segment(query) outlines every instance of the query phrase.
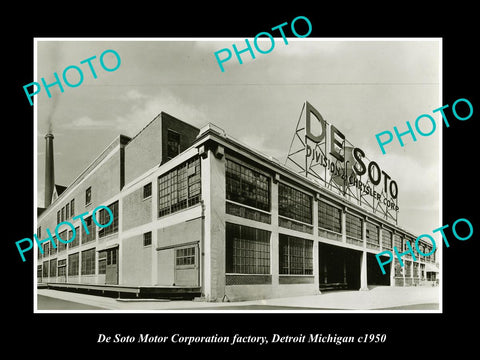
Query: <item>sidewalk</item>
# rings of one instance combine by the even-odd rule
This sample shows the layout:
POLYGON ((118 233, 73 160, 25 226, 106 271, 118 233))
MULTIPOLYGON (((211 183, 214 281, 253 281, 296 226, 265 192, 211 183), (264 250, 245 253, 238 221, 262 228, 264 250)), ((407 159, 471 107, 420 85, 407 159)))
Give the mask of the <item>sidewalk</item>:
POLYGON ((115 310, 131 312, 157 310, 186 310, 198 312, 219 310, 242 311, 250 310, 299 311, 317 311, 345 310, 352 311, 389 309, 384 311, 396 311, 389 308, 399 308, 422 304, 423 312, 440 312, 439 307, 441 291, 439 287, 375 287, 368 291, 344 291, 326 292, 319 295, 303 296, 235 302, 216 302, 178 301, 141 299, 137 300, 119 300, 111 298, 61 291, 42 289, 37 289, 37 294, 43 296, 101 308, 107 310, 115 310))

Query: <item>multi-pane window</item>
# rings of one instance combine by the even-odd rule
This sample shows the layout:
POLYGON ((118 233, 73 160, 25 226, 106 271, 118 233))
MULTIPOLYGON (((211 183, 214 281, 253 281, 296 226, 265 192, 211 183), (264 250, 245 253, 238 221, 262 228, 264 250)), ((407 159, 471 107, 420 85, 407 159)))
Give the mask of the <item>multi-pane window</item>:
POLYGON ((107 265, 113 265, 117 264, 117 249, 111 249, 107 250, 107 265))
POLYGON ((73 217, 74 215, 75 201, 73 198, 70 203, 70 216, 73 217))
POLYGON ((44 261, 43 264, 42 268, 43 270, 42 277, 44 278, 49 276, 49 263, 48 261, 44 261))
POLYGON ((45 244, 44 242, 42 246, 43 250, 43 255, 44 257, 48 257, 50 254, 50 242, 46 242, 45 244))
MULTIPOLYGON (((92 218, 92 216, 88 216, 90 217, 84 218, 85 224, 85 226, 82 226, 82 244, 84 244, 95 240, 96 238, 96 231, 92 218), (87 233, 88 230, 88 235, 87 233)), ((105 209, 101 209, 100 211, 104 210, 105 209)))
POLYGON ((393 249, 392 244, 392 232, 386 229, 383 229, 382 232, 382 246, 387 249, 393 249))
MULTIPOLYGON (((67 230, 65 230, 60 233, 59 234, 60 239, 64 240, 62 241, 67 241, 71 238, 72 234, 71 230, 70 232, 70 236, 71 237, 67 238, 67 230)), ((57 247, 59 252, 64 251, 65 251, 67 247, 67 243, 65 243, 59 240, 58 243, 57 247)))
POLYGON ((63 206, 61 209, 61 221, 62 223, 65 219, 65 209, 63 206))
POLYGON ((60 217, 60 210, 58 210, 57 213, 57 224, 59 224, 61 222, 60 217))
POLYGON ((99 238, 118 232, 119 216, 119 205, 118 201, 117 201, 107 206, 113 215, 113 219, 114 220, 110 219, 110 214, 106 210, 102 208, 98 213, 99 214, 98 219, 99 224, 103 225, 107 224, 111 221, 111 225, 99 229, 99 238))
POLYGON ((145 199, 151 196, 152 192, 152 183, 147 183, 143 188, 143 199, 145 199))
POLYGON ((375 225, 368 222, 366 222, 366 236, 367 242, 375 244, 379 244, 379 227, 375 225))
POLYGON ((81 274, 84 275, 94 275, 95 273, 95 248, 87 250, 83 251, 82 250, 81 263, 81 274))
POLYGON ((250 227, 227 223, 226 226, 226 273, 251 274, 270 274, 270 232, 250 227))
POLYGON ((299 221, 310 224, 312 224, 312 197, 292 187, 285 184, 279 183, 278 193, 279 207, 279 215, 293 219, 299 221))
POLYGON ((58 276, 60 277, 64 277, 66 274, 66 259, 61 259, 63 260, 58 260, 58 265, 57 263, 58 269, 58 276))
POLYGON ((318 223, 319 227, 339 233, 343 232, 342 231, 341 226, 341 216, 342 210, 333 206, 322 201, 318 201, 318 223))
POLYGON ((50 269, 50 277, 56 277, 57 275, 57 259, 53 259, 49 261, 50 269))
POLYGON ((296 237, 280 234, 279 239, 279 270, 280 274, 303 275, 313 275, 313 241, 296 237))
POLYGON ((105 250, 101 251, 100 250, 98 257, 98 274, 106 274, 106 269, 107 251, 105 250))
POLYGON ((403 248, 403 246, 402 237, 400 235, 394 234, 393 237, 394 241, 394 245, 400 252, 403 248))
POLYGON ((75 254, 70 254, 68 257, 68 275, 71 276, 75 276, 79 274, 79 253, 73 253, 75 254))
POLYGON ((70 218, 70 203, 67 203, 65 206, 65 215, 66 219, 70 218))
POLYGON ((195 251, 196 247, 195 246, 191 246, 186 248, 176 249, 176 266, 182 267, 183 266, 187 267, 196 265, 195 264, 195 258, 196 256, 195 251))
POLYGON ((143 244, 144 246, 148 246, 152 244, 152 231, 143 234, 143 244))
POLYGON ((42 277, 42 265, 37 265, 37 277, 40 278, 42 277))
POLYGON ((357 239, 361 239, 363 238, 362 233, 362 219, 352 214, 348 213, 346 213, 346 235, 349 236, 353 237, 357 239))
POLYGON ((167 156, 168 158, 172 158, 176 156, 180 153, 180 134, 174 131, 168 129, 167 134, 167 156))
POLYGON ((258 172, 226 158, 226 196, 227 200, 230 200, 266 211, 270 211, 270 182, 268 177, 258 172))
POLYGON ((85 196, 85 204, 87 205, 91 203, 91 187, 90 187, 86 189, 85 196))
POLYGON ((186 162, 158 178, 158 197, 159 217, 181 210, 199 203, 201 192, 200 161, 198 157, 186 162))
MULTIPOLYGON (((68 248, 73 248, 79 245, 80 241, 80 234, 79 227, 75 227, 75 239, 68 243, 68 248)), ((73 235, 71 231, 69 231, 69 239, 71 239, 73 235)))

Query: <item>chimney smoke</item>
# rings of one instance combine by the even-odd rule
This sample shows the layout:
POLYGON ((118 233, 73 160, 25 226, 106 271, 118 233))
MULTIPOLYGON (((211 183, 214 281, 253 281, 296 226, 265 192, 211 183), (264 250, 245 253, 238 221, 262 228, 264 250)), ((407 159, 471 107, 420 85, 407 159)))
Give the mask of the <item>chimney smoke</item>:
POLYGON ((55 182, 54 175, 54 159, 53 142, 54 136, 50 131, 45 135, 46 143, 46 148, 45 171, 45 202, 44 207, 46 208, 50 205, 54 189, 55 182))

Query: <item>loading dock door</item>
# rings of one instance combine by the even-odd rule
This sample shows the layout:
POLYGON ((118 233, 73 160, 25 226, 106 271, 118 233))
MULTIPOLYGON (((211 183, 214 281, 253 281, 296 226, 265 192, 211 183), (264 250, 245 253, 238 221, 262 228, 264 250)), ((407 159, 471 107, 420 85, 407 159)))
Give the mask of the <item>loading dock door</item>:
POLYGON ((107 249, 106 251, 107 255, 106 266, 106 270, 105 283, 108 284, 117 285, 118 283, 118 247, 114 247, 116 248, 107 249))
MULTIPOLYGON (((367 255, 367 281, 368 285, 390 285, 390 264, 384 266, 385 275, 382 273, 381 268, 376 258, 375 254, 369 253, 367 255)), ((380 256, 380 261, 385 262, 388 260, 389 256, 380 256)))
POLYGON ((358 290, 360 287, 360 264, 361 252, 350 249, 323 243, 319 243, 319 280, 320 290, 328 290, 343 289, 358 290))
POLYGON ((192 286, 199 286, 198 244, 189 246, 181 247, 175 249, 175 285, 192 286))

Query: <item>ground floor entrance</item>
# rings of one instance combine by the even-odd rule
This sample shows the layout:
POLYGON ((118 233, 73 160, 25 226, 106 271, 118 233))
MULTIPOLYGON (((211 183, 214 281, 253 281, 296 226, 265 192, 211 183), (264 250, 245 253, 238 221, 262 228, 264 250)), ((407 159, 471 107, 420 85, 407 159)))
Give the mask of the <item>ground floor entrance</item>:
POLYGON ((361 269, 361 260, 362 252, 350 249, 322 243, 319 243, 319 282, 320 290, 328 290, 343 289, 356 290, 360 289, 361 269))
MULTIPOLYGON (((386 286, 390 285, 390 266, 384 266, 385 275, 383 274, 380 267, 375 255, 371 253, 367 253, 367 284, 370 285, 386 285, 386 286)), ((380 259, 382 262, 386 262, 389 257, 381 256, 380 259)))

